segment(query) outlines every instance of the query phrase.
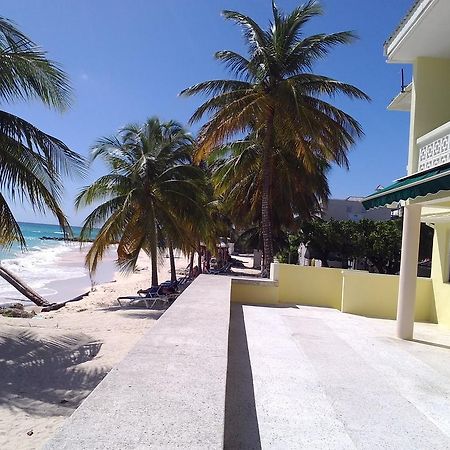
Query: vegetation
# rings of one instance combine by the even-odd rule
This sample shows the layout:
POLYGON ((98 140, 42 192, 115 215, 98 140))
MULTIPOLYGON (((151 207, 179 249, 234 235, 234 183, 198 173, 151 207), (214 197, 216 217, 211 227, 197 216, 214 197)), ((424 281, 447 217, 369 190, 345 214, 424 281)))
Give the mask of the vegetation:
MULTIPOLYGON (((221 199, 224 211, 234 223, 245 229, 247 235, 249 231, 253 236, 254 244, 252 248, 261 248, 260 225, 262 221, 261 207, 263 186, 261 163, 262 163, 262 149, 256 137, 250 136, 248 138, 217 149, 211 155, 211 178, 216 194, 221 199)), ((283 234, 283 230, 295 230, 298 226, 297 216, 307 219, 321 211, 321 202, 328 198, 329 192, 326 175, 330 165, 326 161, 317 159, 315 162, 317 166, 313 172, 309 173, 299 159, 288 148, 282 149, 276 148, 275 155, 277 163, 273 170, 274 179, 283 181, 274 184, 272 190, 272 199, 275 206, 272 217, 272 244, 276 251, 278 238, 283 234)))
POLYGON ((297 159, 296 164, 303 167, 305 175, 303 185, 307 185, 310 176, 315 176, 320 161, 331 162, 344 166, 348 165, 347 152, 362 132, 359 122, 324 99, 339 94, 358 99, 369 99, 362 91, 351 85, 311 72, 317 60, 326 56, 330 49, 340 44, 351 43, 356 37, 350 32, 304 36, 305 25, 313 18, 323 13, 317 1, 312 0, 296 8, 289 14, 284 14, 272 3, 273 19, 268 29, 263 29, 250 17, 235 11, 224 11, 224 17, 238 24, 243 31, 248 51, 246 57, 230 50, 216 52, 216 58, 227 66, 234 78, 202 82, 183 91, 181 95, 203 94, 210 98, 192 115, 191 122, 197 122, 206 115, 210 118, 200 130, 197 156, 199 160, 211 154, 217 147, 231 142, 237 137, 250 133, 258 143, 260 179, 259 197, 254 195, 254 204, 260 201, 260 223, 262 234, 264 259, 262 273, 267 276, 273 257, 274 191, 275 168, 278 164, 280 152, 289 151, 289 156, 297 159))
MULTIPOLYGON (((44 211, 48 209, 54 215, 65 232, 70 232, 69 224, 60 206, 62 187, 62 176, 83 172, 84 162, 78 154, 72 151, 60 140, 43 132, 28 122, 1 109, 0 112, 0 246, 8 247, 16 241, 24 248, 26 244, 19 226, 7 202, 27 200, 35 211, 44 211)), ((6 19, 0 17, 0 102, 6 105, 18 100, 39 100, 50 107, 63 112, 69 105, 71 92, 66 75, 55 63, 49 60, 41 49, 6 19)))
POLYGON ((204 174, 200 168, 190 164, 194 141, 179 123, 173 121, 162 123, 156 118, 152 118, 142 125, 131 124, 121 129, 117 135, 100 139, 92 148, 92 159, 100 158, 108 165, 109 173, 101 177, 81 191, 76 200, 76 206, 80 207, 102 202, 86 217, 81 234, 82 238, 89 238, 93 229, 100 226, 98 234, 86 257, 86 263, 91 271, 95 271, 99 261, 108 247, 118 241, 118 262, 123 271, 134 270, 141 249, 151 257, 152 269, 152 286, 158 285, 157 265, 160 250, 174 244, 179 248, 188 248, 194 246, 197 235, 192 230, 201 233, 207 218, 205 206, 209 200, 204 174))
MULTIPOLYGON (((402 220, 395 220, 382 222, 365 219, 359 222, 316 219, 302 224, 300 230, 297 234, 291 234, 287 239, 288 243, 278 255, 279 261, 296 263, 298 259, 297 250, 301 242, 308 244, 311 254, 311 258, 322 260, 323 266, 328 267, 328 260, 340 260, 345 269, 349 260, 357 260, 365 262, 367 269, 375 270, 379 273, 388 274, 394 274, 398 273, 400 266, 402 231, 402 220)), ((422 223, 421 234, 421 245, 419 253, 419 259, 431 259, 432 238, 433 230, 422 223)))

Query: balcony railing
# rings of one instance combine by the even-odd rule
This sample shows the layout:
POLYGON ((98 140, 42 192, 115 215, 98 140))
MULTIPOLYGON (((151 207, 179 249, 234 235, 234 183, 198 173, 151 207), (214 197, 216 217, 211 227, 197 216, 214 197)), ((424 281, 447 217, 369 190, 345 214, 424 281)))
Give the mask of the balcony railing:
POLYGON ((443 164, 450 162, 450 122, 447 123, 426 134, 417 140, 417 145, 419 149, 417 172, 419 172, 430 169, 443 164))

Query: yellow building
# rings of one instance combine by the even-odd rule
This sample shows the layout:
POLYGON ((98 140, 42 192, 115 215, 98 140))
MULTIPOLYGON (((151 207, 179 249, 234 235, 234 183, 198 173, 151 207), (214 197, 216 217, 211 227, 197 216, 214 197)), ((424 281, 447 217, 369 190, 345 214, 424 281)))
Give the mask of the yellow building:
POLYGON ((448 25, 450 17, 450 0, 418 0, 384 46, 388 63, 413 64, 413 81, 389 105, 389 110, 410 111, 410 126, 407 176, 399 179, 391 185, 364 199, 364 207, 369 208, 399 205, 404 206, 404 216, 401 264, 398 294, 397 325, 398 336, 404 339, 411 339, 413 334, 420 221, 426 223, 435 229, 433 248, 432 270, 431 274, 434 300, 435 318, 438 323, 450 326, 450 159, 450 29, 448 25))

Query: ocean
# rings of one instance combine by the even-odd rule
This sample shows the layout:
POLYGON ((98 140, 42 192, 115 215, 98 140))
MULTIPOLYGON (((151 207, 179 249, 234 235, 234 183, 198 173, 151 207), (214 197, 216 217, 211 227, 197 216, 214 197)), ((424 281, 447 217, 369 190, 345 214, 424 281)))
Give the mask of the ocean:
MULTIPOLYGON (((99 276, 92 280, 84 266, 84 255, 86 251, 87 245, 80 249, 80 243, 48 240, 42 240, 41 237, 64 237, 61 229, 56 225, 29 223, 19 223, 20 227, 24 236, 27 246, 27 251, 22 251, 18 245, 14 245, 8 251, 0 250, 0 259, 3 266, 10 270, 46 299, 53 302, 63 301, 81 294, 90 288, 92 284, 109 281, 113 278, 114 270, 112 258, 108 259, 99 276), (66 285, 71 287, 64 289, 64 280, 73 280, 66 285)), ((14 301, 22 301, 27 304, 26 299, 4 280, 0 278, 0 303, 10 303, 14 301)), ((76 237, 81 231, 81 227, 72 227, 73 233, 76 237)))

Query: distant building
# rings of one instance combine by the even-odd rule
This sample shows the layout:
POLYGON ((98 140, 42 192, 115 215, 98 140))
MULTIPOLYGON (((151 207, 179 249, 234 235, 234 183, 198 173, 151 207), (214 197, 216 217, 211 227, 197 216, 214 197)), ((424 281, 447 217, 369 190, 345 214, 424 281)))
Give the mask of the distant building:
POLYGON ((330 199, 323 209, 322 218, 325 220, 335 219, 333 220, 349 220, 357 222, 364 219, 380 221, 388 221, 394 218, 396 210, 385 207, 369 210, 365 209, 362 203, 363 197, 354 197, 352 196, 345 199, 330 199))

